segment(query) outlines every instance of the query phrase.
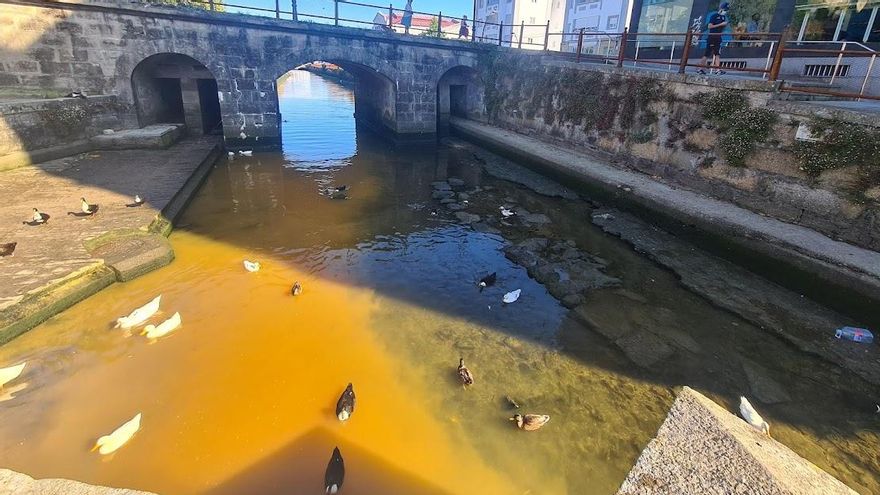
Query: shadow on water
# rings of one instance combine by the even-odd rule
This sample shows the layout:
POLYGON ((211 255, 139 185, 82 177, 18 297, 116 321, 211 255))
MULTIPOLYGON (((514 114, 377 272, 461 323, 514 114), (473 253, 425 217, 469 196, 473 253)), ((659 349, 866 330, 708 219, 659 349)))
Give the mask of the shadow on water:
MULTIPOLYGON (((447 146, 430 149, 394 149, 373 135, 354 131, 349 99, 338 99, 339 89, 307 77, 320 93, 281 101, 286 137, 309 131, 309 146, 219 162, 183 217, 177 230, 235 247, 243 258, 272 258, 313 277, 371 290, 380 303, 370 319, 384 345, 407 364, 411 377, 436 393, 425 407, 461 426, 464 441, 473 444, 483 457, 511 467, 528 458, 555 460, 569 493, 611 492, 664 418, 673 397, 670 388, 688 384, 705 392, 733 411, 740 395, 761 386, 771 400, 759 407, 774 425, 776 438, 864 493, 880 492, 880 460, 875 456, 880 430, 871 405, 880 395, 877 388, 818 358, 804 354, 783 341, 687 291, 672 274, 591 225, 588 202, 540 196, 523 187, 487 176, 477 162, 447 146), (579 249, 608 261, 608 274, 621 279, 620 287, 591 292, 578 319, 500 250, 508 243, 534 236, 575 241, 579 249), (501 233, 482 233, 461 224, 432 198, 432 181, 460 177, 468 189, 483 188, 471 198, 470 212, 497 217, 500 204, 514 203, 549 216, 551 224, 503 229, 501 233), (510 436, 506 394, 533 412, 551 412, 554 422, 538 436, 510 436), (480 385, 466 392, 446 390, 459 355, 472 364, 480 385), (352 186, 349 200, 331 200, 321 191, 342 184, 352 186), (478 277, 495 270, 499 283, 481 293, 476 286, 478 277), (508 307, 501 303, 502 294, 517 287, 524 291, 520 300, 508 307), (619 343, 627 335, 654 336, 641 342, 619 343), (656 338, 662 340, 667 352, 656 353, 656 338)), ((278 493, 296 480, 307 482, 309 494, 319 490, 329 455, 338 440, 346 460, 354 459, 344 493, 443 493, 416 476, 387 464, 381 457, 318 427, 239 472, 209 493, 278 493)))

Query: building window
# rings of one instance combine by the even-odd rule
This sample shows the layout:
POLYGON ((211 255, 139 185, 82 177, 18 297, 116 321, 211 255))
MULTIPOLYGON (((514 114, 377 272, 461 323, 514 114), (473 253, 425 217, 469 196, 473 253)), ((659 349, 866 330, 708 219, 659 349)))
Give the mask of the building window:
POLYGON ((589 2, 587 6, 589 10, 600 9, 601 9, 601 0, 590 2, 589 2))
POLYGON ((606 24, 606 29, 609 30, 614 30, 618 28, 619 20, 619 15, 613 15, 608 17, 606 24))
POLYGON ((536 20, 536 18, 534 17, 530 17, 529 20, 529 24, 535 24, 536 20))
POLYGON ((586 30, 597 30, 599 26, 600 20, 600 15, 592 15, 576 20, 575 25, 576 28, 583 28, 586 30))
MULTIPOLYGON (((690 17, 693 6, 694 0, 670 0, 672 1, 660 3, 643 2, 641 9, 638 26, 638 33, 685 33, 690 26, 690 17)), ((695 13, 694 17, 701 17, 700 22, 704 24, 705 14, 695 13)))

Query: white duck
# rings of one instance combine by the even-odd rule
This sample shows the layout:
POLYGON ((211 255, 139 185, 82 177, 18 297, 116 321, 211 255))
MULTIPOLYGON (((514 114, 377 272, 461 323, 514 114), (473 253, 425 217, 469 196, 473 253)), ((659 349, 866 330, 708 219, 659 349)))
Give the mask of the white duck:
POLYGON ((244 260, 243 263, 245 269, 249 272, 256 272, 260 270, 261 266, 259 262, 247 260, 244 260))
POLYGON ((147 325, 141 333, 150 339, 157 339, 169 334, 177 329, 181 325, 182 321, 179 312, 175 312, 175 314, 157 326, 155 325, 147 325))
POLYGON ((91 451, 97 450, 102 455, 108 455, 116 451, 128 442, 140 429, 142 414, 138 413, 137 415, 110 434, 99 438, 91 451))
POLYGON ((159 309, 161 294, 145 305, 132 311, 128 316, 121 317, 117 319, 115 327, 126 329, 134 327, 143 323, 155 314, 159 309))
POLYGON ((20 376, 24 369, 27 363, 24 362, 17 365, 5 368, 0 369, 0 390, 8 383, 14 380, 20 376))
POLYGON ((515 215, 515 212, 503 206, 501 208, 500 206, 501 215, 505 218, 515 215))
POLYGON ((243 156, 248 156, 248 157, 252 156, 253 152, 252 150, 248 150, 246 151, 239 151, 239 154, 243 156))
POLYGON ((764 433, 769 437, 770 436, 769 425, 753 407, 747 399, 741 396, 740 407, 740 413, 747 423, 748 423, 755 428, 764 433))
POLYGON ((513 303, 513 302, 517 301, 521 293, 521 289, 517 289, 507 293, 503 297, 503 302, 507 304, 513 303))

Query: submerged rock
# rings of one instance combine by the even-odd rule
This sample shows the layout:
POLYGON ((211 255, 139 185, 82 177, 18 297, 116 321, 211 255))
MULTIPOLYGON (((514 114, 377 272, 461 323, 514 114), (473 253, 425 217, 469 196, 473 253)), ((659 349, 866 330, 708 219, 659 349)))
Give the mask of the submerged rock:
POLYGON ((771 372, 762 366, 750 360, 744 359, 740 362, 744 372, 748 380, 751 394, 761 402, 765 404, 776 404, 790 401, 791 397, 784 388, 770 377, 771 372))
POLYGON ((456 203, 456 200, 450 197, 448 198, 444 198, 440 200, 440 203, 443 204, 447 204, 456 203))
POLYGON ((453 197, 455 193, 453 191, 449 190, 437 190, 432 193, 432 198, 435 199, 440 199, 440 200, 453 197))
POLYGON ((455 213, 456 218, 463 223, 468 224, 472 224, 480 221, 480 216, 478 215, 462 211, 459 211, 455 213))
POLYGON ((630 361, 639 366, 645 368, 649 368, 674 354, 674 349, 654 335, 648 332, 635 332, 624 336, 614 341, 615 345, 621 349, 630 361))
POLYGON ((551 223, 551 219, 547 215, 538 213, 530 213, 525 215, 521 215, 522 220, 527 223, 538 224, 547 224, 551 223))
POLYGON ((463 210, 467 208, 466 206, 460 203, 455 202, 451 202, 446 205, 447 208, 453 211, 458 211, 463 210))
POLYGON ((432 186, 435 190, 440 191, 449 191, 451 190, 451 186, 448 182, 444 181, 436 181, 431 183, 432 186))
POLYGON ((465 185, 465 181, 459 178, 453 177, 449 177, 446 182, 452 187, 462 187, 465 185))

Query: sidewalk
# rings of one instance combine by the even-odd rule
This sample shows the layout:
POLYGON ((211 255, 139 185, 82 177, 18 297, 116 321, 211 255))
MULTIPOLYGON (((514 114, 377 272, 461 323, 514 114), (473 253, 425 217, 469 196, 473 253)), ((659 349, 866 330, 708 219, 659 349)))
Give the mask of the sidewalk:
POLYGON ((855 291, 870 299, 880 302, 880 253, 831 239, 813 230, 765 216, 740 207, 686 190, 676 188, 633 171, 617 168, 594 157, 499 128, 467 120, 452 118, 449 125, 458 133, 505 152, 544 166, 625 203, 666 216, 684 224, 696 226, 701 230, 787 266, 809 273, 823 281, 855 291))
POLYGON ((219 151, 219 142, 213 138, 184 140, 164 150, 94 151, 0 173, 0 188, 3 200, 0 205, 0 243, 18 242, 14 255, 0 259, 0 344, 6 341, 115 281, 125 281, 169 263, 174 257, 166 238, 170 226, 160 216, 173 220, 200 183, 219 151), (91 217, 75 217, 66 212, 80 212, 80 197, 100 206, 98 212, 91 217), (37 226, 22 225, 32 218, 34 207, 51 216, 46 224, 37 226), (126 207, 137 193, 146 201, 143 206, 135 208, 126 207))

